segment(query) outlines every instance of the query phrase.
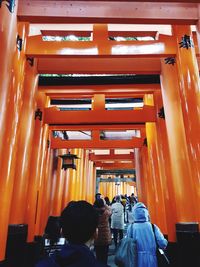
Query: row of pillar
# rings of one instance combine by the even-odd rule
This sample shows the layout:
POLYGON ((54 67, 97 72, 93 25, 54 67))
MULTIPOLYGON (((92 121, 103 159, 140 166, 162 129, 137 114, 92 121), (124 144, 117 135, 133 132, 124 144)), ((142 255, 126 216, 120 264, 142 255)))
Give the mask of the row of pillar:
POLYGON ((57 157, 65 151, 51 151, 49 141, 49 126, 43 124, 43 109, 49 105, 49 100, 44 93, 38 91, 37 60, 32 58, 26 58, 25 54, 27 39, 29 32, 29 23, 17 22, 17 11, 18 1, 16 0, 12 9, 8 9, 7 5, 2 4, 0 8, 0 38, 1 42, 0 59, 0 167, 0 220, 1 224, 0 235, 0 264, 5 258, 8 230, 9 224, 28 224, 28 233, 27 242, 33 242, 35 236, 42 235, 49 215, 56 216, 60 215, 61 211, 71 199, 75 200, 84 199, 92 203, 94 200, 94 172, 93 163, 89 161, 87 152, 81 149, 74 149, 73 153, 78 155, 80 159, 77 165, 77 171, 70 170, 64 171, 61 168, 61 158, 57 157))
POLYGON ((189 26, 173 26, 172 29, 177 41, 177 54, 170 64, 166 64, 165 60, 161 58, 161 92, 156 92, 152 95, 145 95, 145 102, 156 106, 158 114, 163 105, 164 111, 165 119, 158 116, 157 123, 146 123, 147 146, 144 146, 140 149, 136 149, 136 171, 139 199, 148 205, 151 215, 152 220, 158 224, 164 233, 168 234, 169 240, 176 241, 175 230, 175 224, 181 222, 200 222, 200 209, 197 207, 200 200, 200 188, 199 184, 200 180, 200 140, 199 136, 200 126, 200 89, 199 72, 195 49, 191 38, 192 34, 189 26))
POLYGON ((117 184, 114 182, 100 182, 99 187, 99 192, 105 197, 107 196, 111 202, 116 195, 124 195, 126 194, 130 196, 132 193, 136 193, 135 186, 131 185, 130 184, 126 182, 122 182, 118 184, 117 184))

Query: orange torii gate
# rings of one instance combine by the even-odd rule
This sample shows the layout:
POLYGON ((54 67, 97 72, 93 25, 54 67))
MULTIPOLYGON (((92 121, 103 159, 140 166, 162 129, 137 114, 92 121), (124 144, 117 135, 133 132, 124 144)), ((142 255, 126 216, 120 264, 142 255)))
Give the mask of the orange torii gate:
MULTIPOLYGON (((155 3, 126 1, 126 3, 117 1, 104 1, 104 5, 99 1, 42 1, 18 0, 14 1, 1 1, 0 10, 0 35, 2 42, 0 53, 0 160, 1 164, 0 193, 0 216, 1 220, 0 241, 0 261, 4 261, 8 228, 8 224, 21 224, 27 222, 29 227, 28 242, 32 242, 35 235, 43 234, 44 224, 49 214, 50 204, 52 157, 52 151, 47 142, 53 126, 55 130, 63 127, 68 130, 69 124, 62 118, 66 126, 56 125, 49 126, 42 118, 34 120, 35 106, 45 114, 49 106, 49 98, 73 97, 79 95, 93 95, 122 96, 142 95, 146 105, 152 105, 156 115, 164 105, 165 121, 158 117, 153 121, 143 121, 142 131, 145 126, 147 145, 142 145, 142 140, 139 140, 139 147, 135 148, 135 164, 137 173, 138 193, 141 200, 148 204, 153 221, 160 225, 163 232, 168 234, 170 241, 175 241, 175 222, 180 221, 187 222, 200 221, 200 213, 194 203, 199 203, 200 195, 199 185, 200 167, 199 133, 200 129, 199 110, 200 103, 199 90, 198 47, 200 26, 199 19, 199 5, 197 0, 187 4, 183 1, 167 3, 161 2, 155 3), (71 73, 121 73, 160 74, 161 80, 160 85, 155 87, 151 85, 125 87, 103 87, 93 86, 87 87, 41 87, 38 91, 37 84, 38 73, 71 73), (28 31, 31 23, 41 23, 95 23, 93 33, 94 37, 92 42, 48 42, 42 41, 42 36, 30 37, 28 31), (134 41, 117 42, 109 40, 109 31, 105 23, 163 23, 172 25, 172 36, 161 35, 157 40, 144 42, 134 41), (190 25, 196 25, 197 36, 191 33, 190 25), (75 63, 80 59, 80 64, 75 63), (101 90, 100 94, 96 91, 101 90)), ((87 156, 86 152, 74 149, 74 153, 80 153, 85 160, 84 164, 79 164, 77 177, 71 172, 72 181, 64 180, 62 170, 58 170, 58 176, 54 193, 53 210, 54 214, 59 214, 61 207, 68 197, 60 188, 66 188, 63 182, 69 181, 70 197, 86 197, 91 203, 93 199, 93 190, 87 195, 80 191, 82 187, 86 193, 86 184, 92 185, 89 189, 94 188, 93 179, 87 181, 81 179, 80 173, 92 173, 93 167, 87 156), (77 194, 72 187, 76 185, 79 190, 77 194)), ((124 124, 116 125, 120 128, 129 129, 128 123, 133 126, 134 122, 129 116, 124 124)), ((99 138, 99 129, 102 125, 87 124, 96 129, 95 136, 99 138)), ((69 127, 87 127, 77 123, 69 127)), ((127 146, 133 148, 135 143, 131 140, 127 146)), ((104 123, 103 118, 99 118, 100 123, 104 123)), ((100 112, 100 116, 104 115, 109 113, 100 112)), ((117 124, 122 122, 116 119, 117 124)), ((51 123, 55 118, 53 114, 51 123)), ((92 118, 89 123, 94 123, 92 118)), ((106 118, 109 123, 113 122, 106 118)))

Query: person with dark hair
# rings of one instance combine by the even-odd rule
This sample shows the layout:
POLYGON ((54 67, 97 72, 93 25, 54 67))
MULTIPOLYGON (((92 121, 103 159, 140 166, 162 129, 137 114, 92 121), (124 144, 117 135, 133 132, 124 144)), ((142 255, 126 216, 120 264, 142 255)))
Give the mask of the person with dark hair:
POLYGON ((95 196, 95 202, 96 200, 101 198, 101 193, 96 193, 95 196))
POLYGON ((58 217, 53 216, 49 216, 46 227, 45 228, 45 235, 44 237, 48 239, 50 243, 50 246, 52 246, 56 244, 61 236, 61 231, 60 218, 58 217))
POLYGON ((95 248, 97 260, 98 260, 107 264, 108 254, 109 245, 111 244, 112 240, 110 228, 109 223, 109 219, 111 215, 111 210, 106 204, 104 200, 100 198, 95 201, 94 206, 99 215, 98 228, 98 235, 96 239, 95 240, 95 248))
POLYGON ((104 199, 106 203, 107 206, 110 206, 111 204, 108 196, 107 195, 104 199))
POLYGON ((68 243, 63 246, 62 250, 45 259, 41 260, 35 267, 98 267, 106 267, 106 265, 97 261, 94 255, 90 250, 90 248, 93 244, 97 233, 98 219, 98 215, 94 207, 89 203, 85 201, 71 201, 67 206, 62 212, 61 217, 61 224, 63 236, 67 239, 68 243))

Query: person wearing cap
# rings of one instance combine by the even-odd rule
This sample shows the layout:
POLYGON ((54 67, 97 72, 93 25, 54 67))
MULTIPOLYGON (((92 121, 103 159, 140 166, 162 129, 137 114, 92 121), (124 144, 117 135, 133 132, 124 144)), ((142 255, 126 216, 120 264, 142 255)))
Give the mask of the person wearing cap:
POLYGON ((134 222, 132 226, 130 224, 127 230, 127 236, 134 239, 136 241, 137 247, 137 267, 157 267, 157 261, 156 252, 157 244, 156 246, 156 239, 159 248, 164 249, 166 248, 168 242, 164 237, 157 225, 154 224, 154 226, 155 236, 154 234, 152 225, 150 221, 150 218, 148 210, 145 205, 141 202, 138 202, 133 208, 133 216, 134 222))

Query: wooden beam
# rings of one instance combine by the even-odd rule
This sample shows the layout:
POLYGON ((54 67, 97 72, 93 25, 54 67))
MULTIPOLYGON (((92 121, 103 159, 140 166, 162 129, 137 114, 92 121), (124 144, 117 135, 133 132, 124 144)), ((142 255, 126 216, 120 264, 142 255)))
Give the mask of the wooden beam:
MULTIPOLYGON (((86 31, 68 30, 41 30, 42 35, 47 36, 65 36, 74 35, 77 37, 90 37, 92 32, 90 29, 90 31, 86 31)), ((156 31, 131 31, 127 30, 125 31, 108 31, 108 35, 114 37, 119 37, 117 36, 124 37, 142 37, 146 36, 155 38, 158 32, 156 31)))
POLYGON ((89 160, 96 162, 98 161, 102 161, 115 160, 113 161, 129 160, 134 161, 134 153, 132 152, 128 154, 117 154, 101 155, 95 155, 94 153, 90 153, 89 156, 89 160))
POLYGON ((131 175, 131 174, 135 176, 136 172, 135 173, 135 169, 131 169, 121 170, 122 169, 114 170, 106 170, 98 169, 96 170, 97 178, 98 178, 102 175, 117 175, 115 176, 120 175, 120 176, 123 175, 131 175))
POLYGON ((77 98, 84 97, 91 97, 95 94, 105 94, 106 97, 112 96, 113 97, 119 97, 123 95, 125 97, 127 96, 142 97, 147 93, 152 93, 156 90, 160 90, 160 84, 123 84, 125 85, 119 84, 115 84, 117 85, 83 85, 77 86, 79 85, 73 86, 39 86, 38 88, 39 90, 44 92, 45 93, 53 99, 66 98, 64 97, 70 98, 79 97, 77 98))
POLYGON ((93 110, 87 111, 89 110, 83 111, 61 111, 56 108, 45 108, 44 113, 44 123, 51 124, 108 124, 128 124, 150 122, 155 122, 157 117, 155 108, 152 106, 145 106, 141 109, 129 110, 93 110))
POLYGON ((86 130, 90 131, 95 130, 138 130, 145 129, 145 123, 140 123, 142 124, 117 124, 107 125, 103 124, 99 125, 98 124, 76 125, 54 125, 50 124, 49 129, 51 131, 62 131, 66 130, 70 131, 77 130, 81 130, 85 131, 86 130))
POLYGON ((18 19, 22 21, 28 21, 32 23, 114 23, 145 24, 195 24, 199 18, 198 13, 198 4, 192 3, 170 3, 169 1, 166 3, 149 2, 131 1, 103 1, 103 5, 100 1, 60 1, 52 0, 50 1, 20 0, 18 10, 18 19))
POLYGON ((122 162, 108 163, 96 162, 95 165, 95 167, 100 167, 104 169, 132 169, 130 168, 134 169, 135 168, 135 164, 131 163, 120 163, 122 162))
POLYGON ((50 144, 51 148, 56 149, 63 148, 75 148, 94 149, 121 149, 129 149, 142 147, 143 143, 143 138, 133 138, 130 140, 82 140, 76 141, 74 140, 70 141, 66 140, 62 140, 59 138, 51 138, 50 144))
POLYGON ((121 178, 116 177, 112 178, 97 178, 97 182, 134 182, 137 180, 134 178, 130 178, 132 177, 128 178, 121 178))
MULTIPOLYGON (((160 35, 159 40, 149 41, 121 41, 119 42, 106 39, 94 39, 94 41, 63 41, 59 42, 53 41, 43 41, 41 34, 36 36, 30 36, 28 39, 26 54, 28 57, 45 58, 51 57, 52 58, 62 58, 66 57, 68 58, 72 57, 77 59, 81 57, 85 58, 114 57, 112 58, 134 57, 138 58, 157 57, 161 58, 164 57, 170 57, 175 56, 176 52, 176 41, 174 36, 160 35)), ((100 30, 99 31, 95 30, 95 36, 98 36, 98 33, 104 32, 100 30)))
POLYGON ((77 64, 77 58, 68 58, 67 60, 62 58, 39 58, 37 67, 40 74, 45 73, 56 73, 61 74, 66 73, 64 74, 70 73, 69 74, 73 73, 86 74, 101 74, 99 73, 108 74, 114 74, 118 73, 120 74, 124 73, 143 74, 160 74, 160 58, 129 58, 125 57, 125 58, 121 57, 120 60, 117 58, 79 58, 77 64))

